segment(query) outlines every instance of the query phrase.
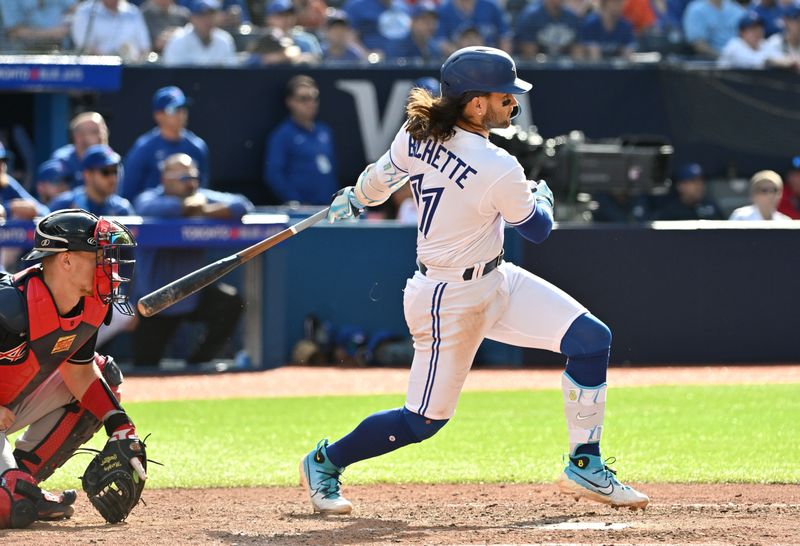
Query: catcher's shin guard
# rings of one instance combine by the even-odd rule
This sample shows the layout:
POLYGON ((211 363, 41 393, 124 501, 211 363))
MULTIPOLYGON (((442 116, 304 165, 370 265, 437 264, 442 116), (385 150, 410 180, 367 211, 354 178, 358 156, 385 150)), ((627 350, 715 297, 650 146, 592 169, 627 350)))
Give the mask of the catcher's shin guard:
POLYGON ((0 528, 22 528, 27 527, 37 520, 57 520, 70 517, 74 512, 72 505, 78 496, 75 490, 66 491, 60 495, 55 495, 40 489, 34 477, 22 470, 16 469, 7 469, 0 477, 0 528))
MULTIPOLYGON (((64 406, 65 412, 49 433, 30 451, 15 449, 14 454, 18 467, 28 472, 41 482, 48 478, 71 457, 76 450, 90 439, 99 431, 102 425, 94 416, 76 401, 64 406)), ((119 386, 123 380, 121 372, 111 356, 103 356, 95 354, 95 361, 107 383, 119 401, 120 397, 119 386)))

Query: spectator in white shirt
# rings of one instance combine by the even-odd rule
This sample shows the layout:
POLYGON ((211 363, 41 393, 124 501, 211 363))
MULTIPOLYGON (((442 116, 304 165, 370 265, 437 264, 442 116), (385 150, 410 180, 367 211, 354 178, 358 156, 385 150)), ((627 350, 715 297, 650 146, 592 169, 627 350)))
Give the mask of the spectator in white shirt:
POLYGON ((73 21, 71 30, 72 38, 77 50, 87 54, 118 55, 126 61, 141 61, 151 52, 151 43, 145 20, 137 7, 126 0, 86 0, 78 6, 73 21))
POLYGON ((191 16, 190 23, 175 33, 165 46, 163 52, 163 63, 168 66, 189 65, 232 65, 237 63, 236 51, 234 41, 230 34, 216 26, 216 18, 221 6, 217 0, 193 0, 191 7, 191 16))
POLYGON ((779 51, 768 45, 764 38, 764 22, 758 13, 751 11, 742 16, 738 24, 738 36, 731 38, 723 48, 718 61, 719 67, 736 68, 764 68, 769 66, 780 67, 790 67, 793 63, 779 51))
POLYGON ((752 176, 750 182, 750 193, 752 204, 735 209, 729 220, 791 220, 789 217, 777 211, 777 206, 781 198, 783 187, 783 183, 779 174, 771 170, 762 170, 752 176))
POLYGON ((784 9, 783 20, 784 26, 783 31, 772 35, 767 41, 768 45, 780 52, 800 65, 800 5, 793 4, 784 9))

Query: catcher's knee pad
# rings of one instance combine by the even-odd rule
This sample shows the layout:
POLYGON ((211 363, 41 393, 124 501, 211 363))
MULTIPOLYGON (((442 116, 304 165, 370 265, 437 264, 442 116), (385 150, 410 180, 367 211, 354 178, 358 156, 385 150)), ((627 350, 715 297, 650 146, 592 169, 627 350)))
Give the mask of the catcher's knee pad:
POLYGON ((612 337, 610 329, 601 321, 591 314, 587 312, 576 319, 571 325, 561 341, 561 352, 568 357, 574 357, 586 355, 591 355, 603 352, 607 352, 611 345, 612 337))
POLYGON ((32 475, 18 469, 7 469, 0 477, 0 528, 24 528, 30 526, 37 518, 37 502, 43 495, 32 475))
MULTIPOLYGON (((55 425, 33 449, 29 451, 18 449, 14 449, 14 456, 18 466, 31 474, 40 482, 50 477, 56 469, 63 465, 76 450, 90 439, 100 429, 102 424, 88 411, 77 402, 73 402, 64 406, 65 412, 55 425)), ((112 357, 95 354, 95 361, 109 386, 116 397, 120 400, 119 386, 123 380, 121 372, 112 357)))
POLYGON ((402 415, 412 433, 420 442, 434 436, 448 421, 448 419, 438 420, 430 419, 411 411, 404 407, 402 410, 402 415))

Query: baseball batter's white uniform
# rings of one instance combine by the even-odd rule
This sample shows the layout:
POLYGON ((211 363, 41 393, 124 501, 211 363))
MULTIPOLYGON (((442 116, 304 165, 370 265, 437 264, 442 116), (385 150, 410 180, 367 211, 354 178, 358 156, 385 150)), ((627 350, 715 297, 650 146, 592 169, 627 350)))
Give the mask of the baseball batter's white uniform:
MULTIPOLYGON (((453 415, 464 381, 481 342, 486 338, 518 346, 559 352, 562 338, 574 320, 587 310, 558 287, 506 261, 484 275, 484 268, 502 253, 505 225, 519 225, 530 219, 536 206, 530 183, 517 159, 481 135, 456 127, 454 137, 444 142, 417 142, 402 128, 396 136, 389 151, 375 166, 377 173, 395 170, 407 174, 418 210, 417 255, 421 269, 407 282, 404 293, 404 312, 414 343, 415 351, 407 393, 406 408, 431 419, 448 419, 453 415)), ((370 198, 368 184, 363 192, 370 198)))
MULTIPOLYGON (((417 135, 440 134, 443 138, 418 141, 403 127, 396 136, 388 152, 362 173, 356 185, 338 191, 327 213, 330 222, 355 216, 358 210, 385 202, 402 184, 409 183, 417 210, 418 230, 417 248, 418 270, 407 282, 404 293, 404 313, 416 347, 404 407, 374 413, 333 444, 324 439, 300 460, 300 474, 315 512, 348 514, 353 506, 340 492, 340 474, 349 465, 430 438, 452 417, 465 379, 480 343, 487 338, 523 347, 538 348, 566 354, 570 359, 561 380, 570 444, 570 461, 559 479, 559 489, 577 499, 583 497, 614 506, 644 508, 650 499, 618 481, 602 459, 599 447, 603 425, 606 386, 605 379, 611 336, 609 329, 566 293, 535 275, 502 260, 505 225, 512 225, 533 243, 545 240, 552 226, 552 193, 546 184, 528 181, 518 160, 492 144, 482 130, 477 134, 457 126, 442 136, 444 126, 459 107, 481 95, 500 94, 505 114, 510 116, 518 106, 509 95, 526 93, 532 85, 518 78, 513 59, 503 51, 486 47, 467 47, 453 53, 441 67, 441 101, 426 104, 421 96, 413 97, 409 123, 417 135)), ((487 103, 473 103, 476 116, 488 115, 482 123, 468 120, 464 127, 498 126, 487 103)))

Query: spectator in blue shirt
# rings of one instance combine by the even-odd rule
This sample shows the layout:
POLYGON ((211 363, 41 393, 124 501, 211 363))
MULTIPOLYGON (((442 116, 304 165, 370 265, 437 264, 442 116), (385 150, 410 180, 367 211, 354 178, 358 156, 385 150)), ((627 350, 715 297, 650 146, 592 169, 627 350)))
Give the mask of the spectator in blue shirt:
POLYGON ((304 62, 314 63, 320 61, 322 57, 322 49, 318 40, 315 36, 297 25, 294 5, 291 0, 272 0, 266 8, 265 27, 269 30, 276 31, 291 39, 300 50, 304 62))
POLYGON ((683 19, 685 11, 691 1, 692 0, 666 0, 666 12, 668 21, 670 25, 681 28, 681 33, 682 31, 683 19))
POLYGON ((82 165, 84 180, 84 185, 57 196, 50 204, 51 211, 64 209, 79 208, 90 212, 96 216, 125 216, 135 214, 130 202, 116 194, 121 158, 115 151, 108 146, 101 144, 92 146, 88 149, 83 159, 82 165))
POLYGON ((725 45, 733 38, 738 35, 738 22, 746 12, 740 5, 730 0, 693 0, 688 6, 684 13, 683 23, 685 39, 692 47, 696 54, 712 59, 716 59, 725 45))
POLYGON ((154 95, 152 105, 157 126, 138 138, 125 158, 125 177, 121 184, 120 195, 132 202, 144 190, 157 187, 160 182, 160 163, 170 155, 184 153, 192 157, 198 165, 201 187, 207 187, 209 182, 209 170, 208 149, 205 141, 186 128, 188 120, 188 101, 184 94, 178 87, 168 86, 157 90, 154 95))
POLYGON ((62 162, 66 171, 65 178, 72 188, 83 184, 81 163, 86 151, 90 146, 98 144, 108 144, 109 138, 109 132, 104 118, 98 112, 83 112, 74 117, 70 123, 70 129, 72 142, 55 150, 50 159, 56 159, 62 162))
POLYGON ((438 26, 438 13, 436 5, 428 0, 420 0, 412 9, 412 20, 409 34, 404 38, 390 41, 385 52, 387 59, 394 59, 398 58, 415 59, 426 61, 435 61, 443 57, 439 44, 439 40, 434 40, 438 26))
POLYGON ((515 49, 518 55, 525 59, 532 59, 539 54, 545 54, 549 56, 556 56, 573 55, 575 48, 579 26, 579 19, 575 14, 563 7, 564 0, 544 0, 539 4, 531 4, 522 11, 517 20, 515 35, 515 49))
POLYGON ((25 190, 19 182, 7 172, 7 168, 8 154, 5 147, 0 142, 0 207, 2 211, 0 214, 6 218, 22 220, 31 220, 38 216, 46 216, 49 212, 48 208, 39 202, 25 190))
POLYGON ((319 103, 319 91, 316 83, 310 76, 300 75, 292 78, 287 84, 286 103, 290 116, 272 132, 267 142, 264 181, 281 203, 293 201, 310 205, 324 205, 329 203, 331 196, 339 187, 335 172, 333 133, 329 126, 316 120, 319 103))
POLYGON ((55 197, 70 190, 70 186, 67 180, 67 171, 63 162, 57 159, 50 159, 41 164, 37 170, 35 182, 36 191, 39 201, 47 206, 55 197))
MULTIPOLYGON (((182 322, 198 322, 204 324, 205 330, 200 342, 187 357, 187 364, 194 365, 211 361, 218 356, 235 331, 245 303, 233 287, 220 283, 215 283, 188 297, 150 318, 141 317, 133 335, 133 357, 135 366, 157 366, 170 339, 182 322)), ((252 203, 243 196, 199 188, 199 171, 193 159, 186 154, 179 153, 167 157, 162 164, 161 183, 157 188, 147 190, 136 199, 135 210, 140 216, 167 219, 200 218, 238 221, 253 209, 252 203)), ((170 248, 154 249, 138 248, 134 289, 136 299, 207 264, 207 254, 204 248, 170 248)))
POLYGON ((453 43, 455 32, 468 26, 473 26, 479 29, 487 45, 511 52, 512 43, 510 30, 505 14, 495 0, 445 0, 439 7, 439 20, 438 35, 443 41, 444 55, 448 55, 456 49, 453 43))
POLYGON ((673 181, 672 192, 653 213, 653 220, 721 220, 726 219, 717 203, 706 195, 706 189, 704 173, 702 168, 699 164, 694 163, 681 166, 673 181))
POLYGON ((588 16, 584 21, 579 31, 578 40, 580 47, 579 57, 588 60, 597 60, 616 57, 629 58, 635 47, 635 39, 633 25, 622 17, 623 0, 601 0, 599 11, 588 16))
POLYGON ((67 15, 74 10, 77 0, 8 0, 0 2, 0 15, 7 34, 17 49, 28 51, 32 50, 43 51, 63 48, 70 31, 67 15))
POLYGON ((358 62, 362 61, 366 59, 366 55, 364 51, 356 42, 347 14, 341 10, 331 10, 326 19, 325 30, 325 40, 323 44, 323 59, 325 63, 358 62))
POLYGON ((402 0, 347 0, 343 8, 347 14, 360 42, 364 48, 381 53, 385 52, 391 41, 401 39, 407 36, 410 30, 411 18, 406 5, 402 0))
POLYGON ((775 34, 783 31, 783 22, 782 18, 785 11, 785 6, 781 5, 777 0, 759 0, 752 9, 759 15, 764 23, 765 36, 769 37, 775 34))

